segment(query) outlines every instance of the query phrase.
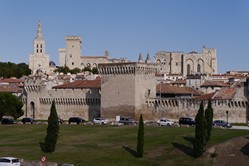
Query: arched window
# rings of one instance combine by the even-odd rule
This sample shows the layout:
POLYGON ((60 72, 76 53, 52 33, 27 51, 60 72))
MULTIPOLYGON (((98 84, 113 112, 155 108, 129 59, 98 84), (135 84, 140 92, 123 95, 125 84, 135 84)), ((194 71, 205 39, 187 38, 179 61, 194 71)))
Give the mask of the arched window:
POLYGON ((95 63, 94 62, 93 67, 97 67, 97 64, 95 63))
POLYGON ((148 96, 150 96, 151 92, 150 88, 149 90, 148 88, 148 96))
POLYGON ((197 66, 197 72, 199 72, 200 74, 201 70, 201 65, 199 63, 197 66))
POLYGON ((187 66, 187 75, 190 75, 191 73, 191 68, 189 63, 187 66))
POLYGON ((30 102, 30 106, 31 114, 32 118, 35 119, 35 104, 32 100, 32 102, 30 102))

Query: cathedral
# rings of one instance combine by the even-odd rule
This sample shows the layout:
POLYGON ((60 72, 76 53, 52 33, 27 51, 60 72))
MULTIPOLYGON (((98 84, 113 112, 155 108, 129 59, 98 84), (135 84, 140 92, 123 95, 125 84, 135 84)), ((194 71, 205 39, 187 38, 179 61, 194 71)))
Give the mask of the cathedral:
POLYGON ((217 74, 217 66, 216 49, 203 47, 203 49, 202 53, 198 53, 194 51, 190 52, 191 53, 175 52, 171 52, 161 51, 157 52, 155 56, 154 61, 158 66, 159 71, 163 73, 174 74, 180 74, 185 77, 188 75, 205 74, 217 74))

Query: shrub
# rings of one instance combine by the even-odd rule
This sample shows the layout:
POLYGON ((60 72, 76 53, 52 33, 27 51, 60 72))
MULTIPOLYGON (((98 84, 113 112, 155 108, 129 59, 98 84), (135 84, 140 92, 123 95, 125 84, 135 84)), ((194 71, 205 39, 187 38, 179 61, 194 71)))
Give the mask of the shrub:
POLYGON ((203 101, 201 101, 200 107, 196 116, 196 121, 195 136, 194 149, 196 157, 198 157, 202 155, 205 150, 206 138, 206 121, 204 117, 204 110, 203 101))
POLYGON ((59 130, 59 124, 58 117, 55 105, 55 103, 53 100, 52 105, 50 111, 50 115, 48 119, 48 123, 47 134, 45 139, 45 143, 41 143, 41 147, 43 152, 48 152, 50 153, 54 152, 56 146, 59 130))
POLYGON ((205 117, 207 126, 206 141, 207 142, 210 140, 212 127, 213 125, 213 111, 211 99, 209 99, 207 109, 206 107, 205 113, 205 117))

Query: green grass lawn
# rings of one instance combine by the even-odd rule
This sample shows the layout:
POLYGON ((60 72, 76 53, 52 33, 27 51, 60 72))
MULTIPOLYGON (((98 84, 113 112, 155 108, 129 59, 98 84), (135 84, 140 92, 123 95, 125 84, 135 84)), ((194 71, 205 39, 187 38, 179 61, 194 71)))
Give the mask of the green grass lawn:
MULTIPOLYGON (((133 154, 136 150, 138 126, 97 126, 75 125, 68 125, 66 124, 60 125, 60 133, 55 152, 53 153, 42 153, 39 146, 39 142, 44 142, 47 125, 38 124, 36 125, 0 125, 0 139, 0 156, 12 156, 31 161, 32 160, 39 160, 41 156, 46 156, 47 160, 52 162, 56 162, 59 164, 66 163, 70 163, 76 166, 90 165, 95 165, 108 166, 113 165, 124 166, 141 165, 145 166, 168 165, 212 165, 212 160, 205 161, 201 159, 197 159, 192 156, 192 146, 191 141, 194 136, 194 128, 188 127, 169 127, 145 126, 145 144, 144 148, 145 152, 143 158, 136 158, 133 154)), ((234 137, 249 135, 249 132, 244 130, 235 130, 214 128, 211 139, 207 146, 208 147, 227 140, 234 137)))

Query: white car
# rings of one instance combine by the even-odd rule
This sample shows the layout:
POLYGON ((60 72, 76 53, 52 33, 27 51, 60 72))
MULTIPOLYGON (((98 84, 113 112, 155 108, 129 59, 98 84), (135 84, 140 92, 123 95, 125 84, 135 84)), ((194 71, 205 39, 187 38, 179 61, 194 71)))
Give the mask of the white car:
POLYGON ((10 157, 0 157, 0 166, 21 166, 20 161, 18 158, 10 157))
POLYGON ((104 125, 108 123, 108 121, 102 118, 94 118, 93 121, 94 124, 97 124, 104 125))
POLYGON ((171 126, 175 123, 167 119, 159 119, 157 123, 159 126, 171 126))

